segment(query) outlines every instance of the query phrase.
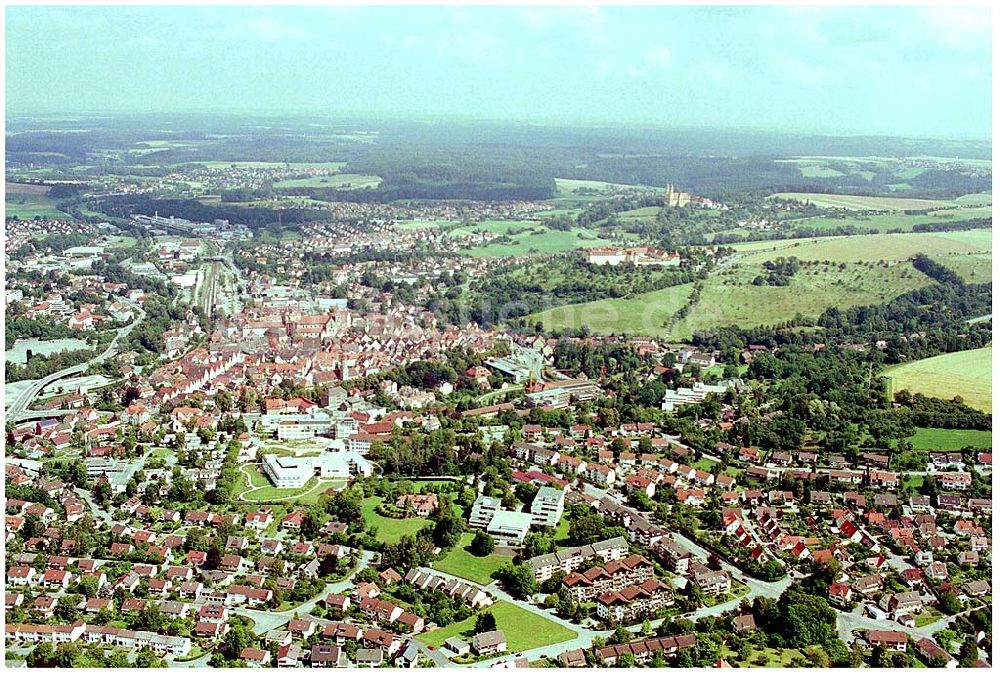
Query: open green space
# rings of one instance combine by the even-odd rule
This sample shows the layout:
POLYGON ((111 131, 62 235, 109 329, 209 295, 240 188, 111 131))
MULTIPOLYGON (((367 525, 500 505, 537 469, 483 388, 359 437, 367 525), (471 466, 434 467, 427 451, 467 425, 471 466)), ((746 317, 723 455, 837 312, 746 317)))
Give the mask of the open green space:
MULTIPOLYGON (((568 231, 553 230, 539 223, 529 223, 521 222, 517 225, 524 230, 514 234, 506 234, 512 241, 495 241, 483 246, 474 247, 464 251, 469 255, 480 257, 526 256, 526 255, 554 253, 581 248, 606 245, 609 243, 587 229, 576 227, 568 231)), ((507 227, 507 231, 513 228, 507 227)))
MULTIPOLYGON (((553 621, 505 601, 499 601, 487 610, 496 617, 497 627, 505 632, 509 652, 514 653, 536 648, 569 640, 575 637, 575 633, 553 621)), ((430 646, 439 647, 449 638, 456 636, 471 643, 476 620, 474 615, 466 620, 416 636, 418 640, 430 646)))
POLYGON ((947 232, 868 235, 760 242, 733 245, 742 258, 740 262, 762 262, 779 257, 795 257, 801 260, 825 260, 837 262, 906 260, 919 253, 941 256, 992 253, 992 229, 976 229, 947 232))
POLYGON ((916 450, 958 450, 968 447, 974 447, 980 449, 990 449, 992 445, 992 431, 967 429, 917 428, 916 433, 907 439, 916 450))
POLYGON ((268 479, 260 470, 258 465, 246 465, 241 466, 241 472, 247 477, 247 481, 250 487, 255 488, 267 487, 270 483, 268 479))
POLYGON ((912 393, 921 393, 925 395, 950 400, 959 395, 967 405, 985 411, 991 411, 992 395, 991 385, 992 369, 992 345, 983 348, 950 353, 890 367, 882 373, 888 379, 891 392, 907 389, 912 393))
POLYGON ((362 516, 365 522, 376 526, 378 530, 377 540, 389 543, 396 543, 405 535, 414 535, 421 529, 430 524, 431 520, 419 517, 411 517, 403 519, 387 518, 375 512, 375 508, 384 501, 382 497, 372 496, 363 500, 362 516))
POLYGON ((607 299, 584 303, 561 306, 529 316, 529 322, 541 321, 546 330, 574 330, 586 325, 595 333, 604 334, 625 332, 635 334, 661 334, 665 329, 665 324, 686 302, 693 288, 693 284, 683 284, 625 299, 607 299))
POLYGON ((46 186, 29 184, 14 183, 6 182, 5 187, 5 217, 11 217, 15 216, 23 220, 33 219, 37 217, 48 219, 73 220, 72 216, 60 210, 56 206, 58 201, 47 196, 50 188, 46 186))
POLYGON ((505 561, 509 561, 510 557, 496 554, 492 554, 484 557, 476 556, 468 550, 474 536, 472 532, 467 532, 462 535, 460 543, 450 550, 444 558, 433 563, 433 568, 463 578, 485 585, 490 584, 493 580, 492 575, 505 561))
POLYGON ((983 283, 990 282, 992 277, 992 253, 966 253, 962 254, 939 255, 935 254, 929 255, 931 259, 957 273, 968 283, 983 283))
POLYGON ((842 217, 819 216, 783 221, 783 227, 790 229, 835 229, 841 227, 856 227, 860 229, 876 229, 883 233, 893 229, 911 230, 917 224, 958 222, 991 217, 991 208, 987 206, 955 208, 944 210, 938 210, 923 214, 911 214, 900 212, 881 213, 868 215, 853 214, 842 217))
POLYGON ((944 200, 916 199, 896 197, 879 197, 813 193, 784 192, 771 195, 775 198, 792 199, 812 203, 817 206, 827 208, 840 208, 854 210, 921 210, 953 207, 955 202, 944 200))

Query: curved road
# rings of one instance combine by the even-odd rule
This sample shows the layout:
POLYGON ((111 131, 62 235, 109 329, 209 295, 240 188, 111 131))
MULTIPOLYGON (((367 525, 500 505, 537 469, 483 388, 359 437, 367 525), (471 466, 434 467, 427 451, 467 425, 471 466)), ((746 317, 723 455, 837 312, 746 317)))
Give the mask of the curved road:
MULTIPOLYGON (((140 306, 124 297, 119 299, 128 304, 137 311, 137 316, 129 325, 119 329, 109 346, 105 351, 89 361, 56 372, 36 381, 32 386, 26 389, 16 397, 5 413, 6 419, 17 421, 39 415, 28 408, 36 396, 48 385, 60 379, 85 372, 93 365, 98 364, 116 355, 119 341, 130 333, 139 322, 145 317, 145 313, 140 306)), ((62 411, 54 410, 46 415, 57 416, 62 411)))

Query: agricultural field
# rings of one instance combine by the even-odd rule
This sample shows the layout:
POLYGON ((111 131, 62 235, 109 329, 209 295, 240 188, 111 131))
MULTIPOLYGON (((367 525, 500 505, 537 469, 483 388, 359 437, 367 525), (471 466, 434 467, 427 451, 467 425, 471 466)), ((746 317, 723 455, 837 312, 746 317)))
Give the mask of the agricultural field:
POLYGON ((992 253, 968 253, 966 254, 938 255, 934 254, 928 255, 931 259, 959 274, 967 283, 983 283, 991 281, 992 275, 992 253))
POLYGON ((74 220, 72 216, 58 209, 56 200, 47 196, 50 189, 48 186, 5 182, 5 217, 16 216, 21 219, 26 220, 38 217, 49 219, 74 220))
POLYGON ((890 391, 908 390, 912 393, 922 393, 928 396, 949 399, 960 396, 967 405, 988 412, 992 410, 992 345, 983 348, 946 354, 890 367, 882 373, 889 381, 890 391))
POLYGON ((892 211, 937 209, 954 207, 954 201, 942 200, 916 199, 901 197, 878 197, 814 193, 795 193, 787 192, 771 195, 775 198, 788 199, 794 199, 805 202, 810 202, 817 206, 825 208, 839 208, 853 210, 879 210, 892 211))
MULTIPOLYGON (((505 632, 509 652, 515 653, 569 640, 575 637, 574 632, 546 618, 506 601, 499 601, 487 610, 496 618, 497 627, 505 632)), ((470 642, 477 617, 473 616, 465 620, 416 636, 418 640, 430 646, 439 647, 448 639, 456 636, 470 642)))
POLYGON ((577 179, 555 178, 557 196, 564 197, 577 197, 581 195, 575 194, 575 190, 591 190, 604 193, 608 195, 616 192, 634 190, 663 189, 654 186, 621 184, 592 180, 581 180, 577 179))
POLYGON ((966 447, 973 447, 981 449, 990 449, 992 445, 992 431, 963 429, 917 428, 916 433, 907 439, 912 445, 915 450, 960 450, 966 447))
POLYGON ((871 215, 850 215, 842 218, 821 216, 783 221, 783 227, 790 230, 799 229, 834 229, 842 227, 856 227, 862 229, 875 229, 882 233, 897 229, 912 231, 913 225, 943 222, 958 222, 991 217, 992 209, 988 206, 972 206, 931 211, 925 214, 908 214, 901 212, 882 213, 871 215))
MULTIPOLYGON (((577 227, 569 231, 553 230, 539 223, 519 221, 516 229, 525 229, 515 234, 507 234, 513 241, 512 243, 496 242, 466 250, 467 254, 478 257, 520 256, 553 253, 587 247, 607 245, 608 242, 587 229, 577 227)), ((505 232, 515 227, 506 226, 505 232)), ((480 229, 483 225, 477 225, 475 229, 480 229)))
POLYGON ((665 330, 665 324, 685 304, 693 288, 693 284, 684 284, 624 299, 606 299, 557 307, 529 316, 529 322, 541 321, 546 330, 574 330, 586 325, 595 333, 602 334, 620 333, 641 334, 662 334, 665 330))
POLYGON ((483 557, 476 556, 467 549, 475 536, 469 532, 463 534, 458 545, 451 549, 443 559, 433 563, 432 567, 438 570, 485 585, 493 582, 492 575, 505 561, 509 561, 509 557, 497 554, 493 554, 483 557))
POLYGON ((793 256, 801 260, 827 260, 835 262, 856 262, 903 261, 919 253, 940 256, 992 253, 992 229, 978 229, 949 232, 867 235, 791 240, 754 242, 746 244, 736 244, 732 247, 741 255, 740 263, 760 263, 778 257, 793 256))
POLYGON ((291 188, 321 188, 342 189, 346 190, 378 187, 382 183, 382 178, 378 176, 351 174, 334 174, 336 175, 315 176, 299 179, 284 180, 274 183, 274 189, 291 188))
MULTIPOLYGON (((934 258, 966 275, 987 280, 991 255, 991 230, 970 230, 953 232, 880 235, 755 242, 735 245, 739 257, 735 266, 713 273, 705 282, 700 299, 668 335, 672 338, 688 338, 696 331, 733 323, 742 326, 769 325, 794 318, 797 314, 814 318, 829 306, 846 307, 886 302, 905 292, 925 286, 933 281, 911 267, 909 258, 919 252, 931 252, 934 258), (754 278, 765 273, 763 262, 790 255, 802 260, 829 264, 804 266, 786 286, 753 285, 754 278)), ((559 307, 532 315, 528 320, 540 320, 547 329, 574 329, 587 324, 596 333, 666 334, 666 323, 688 298, 692 286, 685 285, 623 299, 608 299, 559 307)))

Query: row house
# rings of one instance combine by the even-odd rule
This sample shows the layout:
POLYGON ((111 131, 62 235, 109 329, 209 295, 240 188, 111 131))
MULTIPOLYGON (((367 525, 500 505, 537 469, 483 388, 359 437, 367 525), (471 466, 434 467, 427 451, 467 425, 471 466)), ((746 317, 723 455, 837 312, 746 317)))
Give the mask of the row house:
POLYGON ((630 586, 620 591, 608 592, 599 596, 597 610, 599 617, 607 622, 616 623, 628 623, 635 622, 637 618, 655 614, 659 609, 673 604, 673 593, 670 587, 658 579, 652 578, 640 584, 630 586))
POLYGON ((623 590, 630 585, 639 585, 653 577, 653 564, 639 555, 631 555, 624 559, 610 562, 604 566, 595 566, 584 572, 572 572, 564 577, 563 586, 567 588, 572 599, 577 602, 586 602, 603 593, 623 590))
POLYGON ((598 659, 606 666, 611 666, 619 664, 619 658, 626 654, 630 655, 635 663, 640 664, 647 662, 656 654, 661 654, 667 657, 674 657, 681 650, 685 649, 696 648, 697 642, 694 634, 684 634, 668 637, 647 639, 602 647, 598 651, 598 659))

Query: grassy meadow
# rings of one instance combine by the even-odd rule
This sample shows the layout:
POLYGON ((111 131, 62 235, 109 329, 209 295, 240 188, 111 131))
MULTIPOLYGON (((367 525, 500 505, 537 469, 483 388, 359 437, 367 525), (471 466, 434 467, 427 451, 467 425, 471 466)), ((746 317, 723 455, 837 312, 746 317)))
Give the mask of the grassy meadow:
POLYGON ((882 375, 888 378, 891 391, 908 390, 912 392, 945 399, 961 396, 967 405, 985 411, 992 411, 992 345, 983 348, 946 354, 890 367, 882 375))
MULTIPOLYGON (((505 632, 509 652, 515 653, 569 640, 576 636, 574 632, 546 618, 506 601, 499 601, 487 610, 496 618, 497 627, 505 632)), ((415 636, 418 640, 430 646, 439 647, 449 638, 456 636, 468 642, 472 639, 476 618, 472 616, 466 620, 415 636)))

